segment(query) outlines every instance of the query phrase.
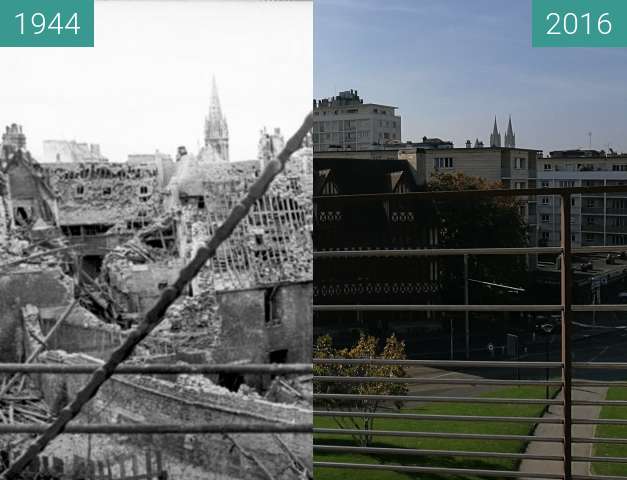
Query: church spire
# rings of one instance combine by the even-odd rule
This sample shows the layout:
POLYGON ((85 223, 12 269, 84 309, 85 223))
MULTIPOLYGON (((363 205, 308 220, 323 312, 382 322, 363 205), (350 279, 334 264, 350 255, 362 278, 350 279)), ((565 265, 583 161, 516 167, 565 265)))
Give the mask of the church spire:
POLYGON ((225 117, 222 113, 215 76, 212 76, 212 83, 211 98, 208 115, 205 121, 205 146, 211 146, 221 160, 225 161, 229 161, 229 142, 228 125, 225 117))
POLYGON ((504 143, 506 148, 515 148, 516 144, 515 138, 515 134, 513 132, 512 124, 511 120, 511 116, 510 114, 509 121, 507 131, 505 135, 504 143))
POLYGON ((497 119, 495 115, 495 117, 493 131, 491 135, 490 136, 490 146, 493 147, 501 147, 501 136, 498 130, 497 119))

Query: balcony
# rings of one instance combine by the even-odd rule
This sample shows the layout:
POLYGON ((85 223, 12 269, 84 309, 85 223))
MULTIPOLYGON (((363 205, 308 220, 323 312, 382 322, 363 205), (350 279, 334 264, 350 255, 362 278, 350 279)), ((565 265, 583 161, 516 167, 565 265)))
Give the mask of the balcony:
MULTIPOLYGON (((601 398, 581 398, 580 391, 594 387, 624 386, 627 363, 615 360, 601 362, 595 357, 588 361, 573 361, 575 312, 627 312, 627 305, 574 305, 572 300, 574 287, 573 254, 620 252, 625 246, 572 248, 571 223, 565 222, 559 247, 382 250, 378 251, 315 251, 314 258, 324 258, 339 262, 346 258, 370 261, 374 258, 401 257, 431 257, 545 254, 560 255, 559 283, 561 294, 559 305, 488 305, 484 304, 442 305, 425 304, 375 305, 354 303, 345 305, 314 305, 314 312, 334 312, 359 315, 368 312, 444 312, 448 315, 494 311, 495 317, 503 312, 543 312, 544 318, 559 317, 558 330, 559 362, 536 356, 536 361, 520 361, 515 354, 508 359, 481 361, 461 360, 421 360, 369 358, 349 358, 321 355, 314 359, 315 373, 314 416, 319 425, 314 429, 314 466, 319 469, 338 471, 337 478, 357 478, 368 470, 372 478, 392 472, 404 473, 416 478, 445 476, 482 478, 601 479, 627 480, 627 477, 583 476, 573 464, 600 462, 616 464, 627 462, 625 457, 593 456, 591 445, 599 443, 626 444, 627 439, 594 438, 595 425, 607 424, 627 426, 627 420, 609 420, 579 413, 581 407, 626 406, 626 401, 601 398), (533 398, 508 398, 472 396, 450 393, 462 385, 523 386, 536 386, 543 393, 533 398), (551 436, 536 434, 496 435, 475 425, 486 425, 497 424, 527 423, 532 433, 554 423, 551 436), (499 469, 491 465, 504 459, 519 461, 541 461, 541 468, 551 463, 551 468, 530 473, 519 471, 517 466, 499 469), (561 409, 539 417, 524 417, 517 408, 536 404, 547 408, 560 405, 561 409), (381 384, 413 385, 416 390, 400 394, 382 394, 378 389, 381 384), (375 437, 412 439, 396 449, 369 441, 375 437), (503 441, 521 441, 524 447, 515 453, 504 453, 503 441), (403 375, 383 375, 376 370, 390 367, 407 368, 403 375), (471 447, 446 447, 446 440, 471 441, 471 447), (463 374, 467 368, 484 371, 503 372, 478 376, 463 374), (384 419, 402 422, 402 427, 383 428, 384 419), (535 370, 528 380, 520 379, 520 369, 535 370), (592 376, 603 369, 618 372, 616 376, 592 376), (498 413, 500 403, 512 408, 508 414, 498 413), (396 401, 411 404, 409 408, 391 408, 396 401), (531 442, 543 446, 535 451, 524 448, 531 442), (431 410, 432 405, 454 406, 449 409, 431 410), (378 402, 388 405, 383 410, 371 409, 378 402), (434 421, 446 423, 440 428, 430 428, 434 421), (344 424, 331 422, 338 418, 351 419, 344 424), (422 462, 427 457, 432 460, 442 458, 441 463, 422 462), (434 376, 433 367, 448 373, 434 376), (518 377, 506 373, 508 369, 518 370, 518 377), (358 385, 362 393, 355 393, 350 385, 358 385), (466 463, 458 461, 459 457, 473 458, 466 463), (327 387, 334 384, 340 386, 334 392, 327 387), (428 439, 432 439, 437 449, 430 448, 428 439), (481 408, 477 404, 490 404, 493 408, 481 408), (563 392, 559 395, 549 395, 550 390, 563 392)), ((571 195, 614 193, 617 187, 559 188, 559 189, 434 192, 396 194, 392 197, 405 201, 459 200, 471 202, 488 197, 512 197, 520 195, 560 195, 561 218, 571 218, 571 195)), ((351 203, 360 207, 391 198, 390 193, 337 197, 315 197, 314 201, 340 204, 351 203)), ((603 231, 603 225, 584 225, 582 231, 603 231)), ((547 324, 545 333, 553 336, 553 327, 547 324)), ((627 232, 627 226, 609 227, 627 232)))

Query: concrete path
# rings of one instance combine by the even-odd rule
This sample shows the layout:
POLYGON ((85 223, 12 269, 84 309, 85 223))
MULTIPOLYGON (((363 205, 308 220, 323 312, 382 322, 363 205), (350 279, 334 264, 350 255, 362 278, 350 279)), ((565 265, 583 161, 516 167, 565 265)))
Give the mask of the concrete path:
MULTIPOLYGON (((542 437, 559 437, 563 435, 563 426, 559 424, 539 424, 533 434, 539 439, 530 442, 525 453, 547 455, 563 455, 563 448, 561 443, 549 442, 542 442, 542 437)), ((563 474, 563 464, 557 461, 523 460, 520 466, 520 472, 535 473, 563 474)), ((573 389, 573 400, 605 400, 607 392, 607 387, 579 387, 573 389)), ((573 418, 595 419, 600 416, 601 406, 574 406, 572 412, 573 418)), ((595 425, 574 425, 572 429, 572 437, 594 437, 595 425)), ((592 452, 592 444, 586 444, 578 443, 573 445, 572 452, 573 456, 590 456, 592 452)), ((574 462, 572 466, 572 473, 576 475, 589 475, 590 462, 574 462)), ((544 417, 562 417, 563 407, 552 404, 544 417)), ((561 391, 557 399, 564 398, 561 391)))

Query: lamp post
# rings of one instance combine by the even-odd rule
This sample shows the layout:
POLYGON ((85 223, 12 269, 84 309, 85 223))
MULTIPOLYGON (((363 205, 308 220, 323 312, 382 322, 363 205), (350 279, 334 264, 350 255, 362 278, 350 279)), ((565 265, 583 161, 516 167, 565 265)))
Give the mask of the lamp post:
MULTIPOLYGON (((545 338, 545 361, 549 363, 549 337, 555 333, 556 327, 556 323, 547 322, 541 324, 537 324, 535 328, 536 332, 544 336, 545 338)), ((549 379, 549 367, 547 366, 545 370, 545 380, 547 381, 547 385, 545 387, 545 398, 548 399, 549 397, 549 387, 548 383, 549 379)))

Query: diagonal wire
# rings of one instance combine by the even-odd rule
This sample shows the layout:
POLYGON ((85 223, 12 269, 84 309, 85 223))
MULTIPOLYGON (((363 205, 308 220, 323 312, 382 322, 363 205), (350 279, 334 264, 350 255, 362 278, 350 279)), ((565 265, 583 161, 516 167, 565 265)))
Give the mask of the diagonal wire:
POLYGON ((297 131, 288 141, 283 149, 276 158, 268 163, 261 175, 250 188, 246 195, 231 211, 227 219, 223 222, 209 241, 198 249, 193 259, 181 270, 175 283, 163 291, 161 296, 154 305, 145 315, 138 327, 130 332, 125 342, 112 353, 108 361, 95 371, 89 381, 70 403, 62 409, 55 421, 35 440, 30 445, 14 463, 2 473, 1 480, 16 479, 34 458, 45 449, 49 442, 62 432, 68 423, 79 414, 83 406, 96 395, 103 383, 114 374, 116 367, 130 356, 135 348, 160 322, 169 306, 177 299, 188 284, 199 272, 208 260, 215 255, 217 248, 228 238, 239 223, 244 219, 255 202, 263 196, 276 176, 282 172, 291 155, 301 147, 304 138, 312 127, 313 119, 311 112, 297 131))

